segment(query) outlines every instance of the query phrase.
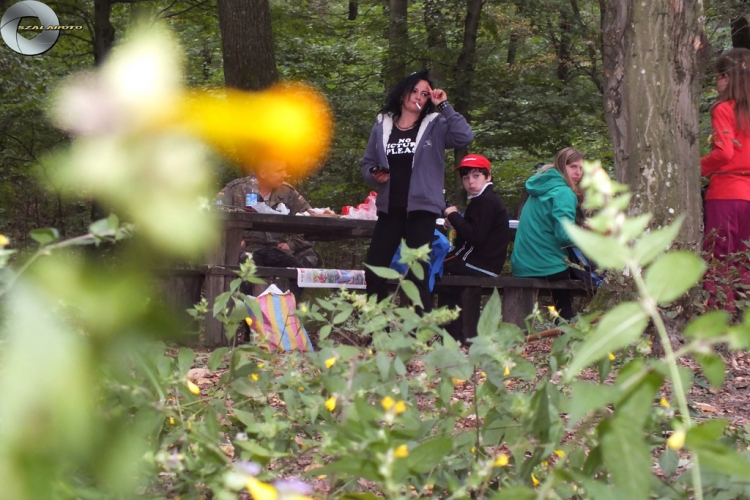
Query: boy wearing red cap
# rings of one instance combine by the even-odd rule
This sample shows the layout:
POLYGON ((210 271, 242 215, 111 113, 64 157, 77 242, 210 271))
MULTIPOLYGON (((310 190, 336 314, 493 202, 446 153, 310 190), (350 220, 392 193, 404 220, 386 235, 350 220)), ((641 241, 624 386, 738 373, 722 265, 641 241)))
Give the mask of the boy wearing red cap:
MULTIPOLYGON (((507 247, 512 238, 508 213, 499 195, 494 192, 491 180, 491 165, 488 159, 481 155, 471 154, 464 157, 457 169, 470 200, 464 215, 459 214, 455 206, 446 207, 444 214, 456 232, 455 246, 446 257, 444 263, 444 274, 486 277, 495 277, 501 272, 506 258, 507 247)), ((448 292, 440 292, 438 305, 454 307, 460 305, 461 289, 448 292)), ((460 317, 446 326, 446 330, 457 340, 465 342, 466 338, 463 331, 463 323, 460 317)))

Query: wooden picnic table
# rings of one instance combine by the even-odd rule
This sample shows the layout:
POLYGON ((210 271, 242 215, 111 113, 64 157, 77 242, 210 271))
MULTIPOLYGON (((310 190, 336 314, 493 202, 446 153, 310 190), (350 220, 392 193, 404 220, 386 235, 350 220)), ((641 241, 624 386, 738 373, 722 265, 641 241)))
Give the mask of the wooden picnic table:
MULTIPOLYGON (((206 298, 209 304, 213 304, 217 296, 227 290, 231 281, 236 278, 236 274, 227 276, 224 270, 227 266, 233 267, 238 265, 241 252, 241 244, 243 233, 247 230, 270 232, 302 234, 309 241, 334 241, 357 238, 368 238, 372 236, 376 221, 324 216, 307 216, 264 214, 240 211, 228 211, 223 213, 224 233, 218 246, 209 258, 205 289, 206 298)), ((206 340, 209 345, 227 344, 223 331, 223 325, 209 313, 206 318, 206 340)))

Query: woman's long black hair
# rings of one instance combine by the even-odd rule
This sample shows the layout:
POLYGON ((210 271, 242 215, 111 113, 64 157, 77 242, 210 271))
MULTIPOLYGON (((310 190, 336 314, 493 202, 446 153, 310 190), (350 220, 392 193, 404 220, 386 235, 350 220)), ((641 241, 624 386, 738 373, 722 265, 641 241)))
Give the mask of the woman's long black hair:
MULTIPOLYGON (((424 69, 410 74, 395 85, 389 92, 384 106, 380 112, 392 114, 396 118, 400 116, 401 112, 401 106, 405 95, 408 96, 419 81, 423 80, 427 81, 431 88, 434 88, 434 84, 429 78, 428 70, 424 69)), ((435 106, 429 98, 427 103, 422 110, 419 120, 420 121, 429 113, 435 111, 435 106)))

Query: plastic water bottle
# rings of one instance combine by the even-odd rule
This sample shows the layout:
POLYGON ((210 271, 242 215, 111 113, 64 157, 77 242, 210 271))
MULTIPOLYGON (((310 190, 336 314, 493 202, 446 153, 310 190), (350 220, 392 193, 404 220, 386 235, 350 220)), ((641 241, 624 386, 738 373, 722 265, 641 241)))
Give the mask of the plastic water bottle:
POLYGON ((250 189, 245 198, 245 207, 251 207, 255 205, 259 202, 259 191, 258 182, 256 177, 253 173, 250 178, 250 189))

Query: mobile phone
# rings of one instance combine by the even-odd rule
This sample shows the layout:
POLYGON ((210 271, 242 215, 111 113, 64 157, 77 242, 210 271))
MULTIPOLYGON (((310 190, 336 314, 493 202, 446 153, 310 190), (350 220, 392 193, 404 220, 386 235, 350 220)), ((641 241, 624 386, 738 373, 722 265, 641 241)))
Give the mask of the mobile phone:
POLYGON ((384 173, 389 174, 391 170, 387 167, 377 166, 375 166, 370 168, 370 173, 376 174, 377 173, 384 173))

